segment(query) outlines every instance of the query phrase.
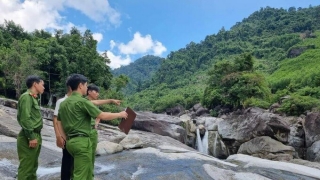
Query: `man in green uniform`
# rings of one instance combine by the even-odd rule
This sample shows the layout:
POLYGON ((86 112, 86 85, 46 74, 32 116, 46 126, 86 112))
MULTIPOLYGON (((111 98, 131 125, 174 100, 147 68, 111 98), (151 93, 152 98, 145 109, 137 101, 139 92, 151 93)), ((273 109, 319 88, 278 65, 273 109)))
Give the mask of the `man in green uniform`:
POLYGON ((40 77, 32 75, 26 78, 26 83, 28 90, 20 96, 18 101, 17 114, 17 119, 19 124, 22 128, 18 135, 17 140, 17 149, 19 161, 18 174, 18 180, 33 180, 37 179, 36 172, 38 168, 38 158, 40 153, 42 141, 41 134, 40 134, 43 124, 38 98, 38 94, 42 94, 44 91, 44 82, 40 77))
POLYGON ((64 132, 63 133, 61 129, 59 129, 57 117, 58 117, 58 113, 60 106, 61 102, 63 102, 67 97, 71 95, 72 91, 69 85, 67 83, 69 78, 68 76, 66 83, 67 90, 67 94, 56 102, 56 106, 54 112, 54 116, 53 121, 54 129, 56 136, 56 143, 58 147, 62 148, 62 153, 61 172, 61 177, 60 175, 61 180, 68 180, 72 179, 73 162, 73 158, 70 154, 65 147, 65 142, 66 138, 64 132))
POLYGON ((61 103, 60 108, 58 114, 58 121, 62 121, 57 125, 61 125, 64 132, 67 138, 66 147, 69 152, 74 158, 73 180, 92 180, 93 169, 92 168, 92 144, 90 140, 91 126, 91 118, 97 118, 107 120, 111 120, 117 118, 127 118, 127 113, 123 111, 119 113, 113 113, 103 112, 96 107, 91 101, 82 97, 82 96, 87 94, 87 79, 85 76, 78 74, 73 74, 69 79, 68 83, 71 88, 73 92, 66 100, 61 103))
MULTIPOLYGON (((92 84, 87 87, 87 99, 91 101, 94 105, 100 105, 113 103, 117 105, 120 105, 121 101, 120 100, 110 99, 101 100, 97 100, 99 96, 99 87, 93 84, 92 84)), ((100 121, 100 119, 98 118, 94 119, 93 117, 91 120, 91 124, 92 130, 90 135, 90 139, 92 144, 92 168, 94 171, 95 153, 98 142, 98 135, 97 128, 100 121)), ((93 175, 94 178, 94 172, 92 175, 93 175)))

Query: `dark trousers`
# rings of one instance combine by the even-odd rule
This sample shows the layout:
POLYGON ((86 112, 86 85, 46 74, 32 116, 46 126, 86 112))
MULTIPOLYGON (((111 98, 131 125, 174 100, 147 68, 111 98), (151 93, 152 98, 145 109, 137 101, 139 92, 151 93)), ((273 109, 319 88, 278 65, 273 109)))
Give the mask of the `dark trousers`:
POLYGON ((66 146, 63 150, 62 162, 61 169, 61 180, 70 180, 73 174, 73 168, 74 160, 70 153, 67 151, 66 146))

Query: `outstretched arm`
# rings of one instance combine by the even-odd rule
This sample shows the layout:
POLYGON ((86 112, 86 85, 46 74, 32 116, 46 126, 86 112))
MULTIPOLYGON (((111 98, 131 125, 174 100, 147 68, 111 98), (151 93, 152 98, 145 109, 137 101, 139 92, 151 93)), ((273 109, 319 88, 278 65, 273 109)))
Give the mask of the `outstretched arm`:
POLYGON ((91 100, 91 102, 95 105, 112 104, 111 103, 118 105, 120 105, 121 101, 120 100, 112 99, 105 99, 103 100, 91 100))
POLYGON ((103 120, 112 120, 118 118, 124 118, 126 119, 128 115, 125 111, 124 111, 117 113, 102 112, 96 117, 103 120))

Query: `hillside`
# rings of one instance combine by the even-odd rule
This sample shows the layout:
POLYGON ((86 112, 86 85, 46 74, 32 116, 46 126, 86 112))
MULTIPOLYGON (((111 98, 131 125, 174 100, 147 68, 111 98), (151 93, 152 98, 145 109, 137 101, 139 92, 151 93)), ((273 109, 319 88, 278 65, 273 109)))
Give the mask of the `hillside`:
POLYGON ((315 33, 316 38, 310 38, 306 39, 302 42, 290 49, 294 50, 298 50, 300 49, 305 51, 302 54, 296 57, 292 58, 288 58, 282 61, 279 65, 279 69, 272 74, 268 77, 272 89, 277 90, 282 90, 288 87, 293 85, 297 88, 303 88, 307 86, 312 87, 319 87, 320 83, 320 70, 319 72, 320 66, 320 30, 315 33))
MULTIPOLYGON (((215 63, 225 59, 231 60, 237 57, 241 54, 248 52, 252 54, 255 62, 254 66, 254 70, 261 72, 266 76, 273 73, 279 68, 279 64, 283 60, 287 58, 289 49, 302 42, 306 37, 316 30, 320 30, 320 6, 315 7, 301 8, 278 9, 267 7, 253 13, 247 18, 233 26, 230 30, 226 30, 222 27, 220 31, 216 34, 207 36, 204 40, 199 43, 190 42, 186 47, 174 52, 171 52, 161 65, 159 69, 152 78, 151 84, 144 90, 128 98, 128 102, 137 109, 145 109, 157 112, 161 112, 168 108, 179 104, 187 108, 200 101, 204 95, 203 93, 206 87, 208 76, 207 72, 213 67, 215 63)), ((277 90, 273 88, 273 93, 277 90)), ((270 99, 269 103, 272 103, 270 99)))
POLYGON ((122 90, 124 93, 128 95, 137 92, 141 91, 146 84, 151 82, 147 82, 147 80, 150 80, 152 76, 159 68, 161 64, 164 59, 160 57, 149 55, 143 57, 138 59, 130 64, 126 66, 123 66, 119 68, 112 70, 112 74, 115 76, 118 76, 122 74, 127 76, 130 79, 128 84, 126 88, 122 90))

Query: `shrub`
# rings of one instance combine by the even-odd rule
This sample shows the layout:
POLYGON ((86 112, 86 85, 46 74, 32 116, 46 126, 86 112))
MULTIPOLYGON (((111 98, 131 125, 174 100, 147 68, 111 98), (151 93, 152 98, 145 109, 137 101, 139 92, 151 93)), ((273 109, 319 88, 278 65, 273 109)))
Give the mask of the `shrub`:
POLYGON ((250 107, 258 107, 262 108, 267 109, 270 107, 271 103, 261 99, 254 98, 250 98, 245 100, 243 105, 245 108, 250 107))
POLYGON ((296 94, 292 94, 290 95, 291 97, 289 98, 284 100, 278 110, 287 114, 288 115, 293 115, 298 116, 305 113, 307 110, 311 110, 314 108, 318 108, 320 105, 320 103, 318 99, 308 96, 303 96, 296 94))

